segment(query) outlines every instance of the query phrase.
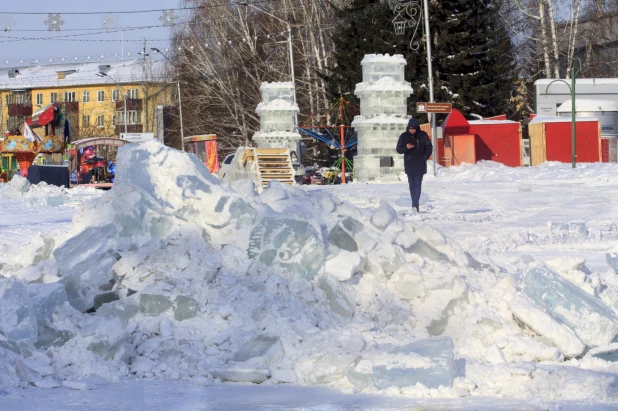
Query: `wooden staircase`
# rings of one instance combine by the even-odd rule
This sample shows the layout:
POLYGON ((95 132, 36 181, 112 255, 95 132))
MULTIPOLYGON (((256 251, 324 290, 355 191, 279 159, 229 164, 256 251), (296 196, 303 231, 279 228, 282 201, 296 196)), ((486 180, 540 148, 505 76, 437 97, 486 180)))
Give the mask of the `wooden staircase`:
POLYGON ((253 148, 245 151, 244 165, 248 161, 255 161, 257 165, 261 179, 260 178, 263 189, 268 185, 270 181, 277 180, 285 184, 292 185, 296 182, 294 178, 295 174, 291 161, 289 150, 284 148, 253 148))

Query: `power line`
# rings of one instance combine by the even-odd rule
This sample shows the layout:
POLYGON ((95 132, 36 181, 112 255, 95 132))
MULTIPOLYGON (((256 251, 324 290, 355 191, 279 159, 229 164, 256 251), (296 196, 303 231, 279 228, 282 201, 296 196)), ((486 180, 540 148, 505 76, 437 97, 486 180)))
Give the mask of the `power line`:
MULTIPOLYGON (((212 9, 222 7, 228 7, 230 4, 215 4, 215 5, 184 7, 161 9, 136 10, 128 11, 105 11, 83 12, 11 12, 2 12, 1 14, 28 15, 47 15, 51 14, 70 15, 96 15, 119 14, 130 14, 149 13, 169 11, 180 11, 202 9, 212 9)), ((269 2, 268 0, 257 0, 253 1, 248 1, 247 4, 259 4, 269 2)))

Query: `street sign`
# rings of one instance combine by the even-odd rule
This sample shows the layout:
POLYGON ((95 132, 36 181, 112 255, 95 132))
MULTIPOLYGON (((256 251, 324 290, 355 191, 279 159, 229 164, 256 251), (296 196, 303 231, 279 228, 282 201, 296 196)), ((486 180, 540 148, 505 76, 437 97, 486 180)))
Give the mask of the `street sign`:
POLYGON ((121 133, 120 136, 121 139, 132 143, 139 143, 153 140, 154 138, 154 133, 121 133))
POLYGON ((452 103, 440 103, 420 102, 416 102, 416 109, 417 113, 452 113, 452 103))

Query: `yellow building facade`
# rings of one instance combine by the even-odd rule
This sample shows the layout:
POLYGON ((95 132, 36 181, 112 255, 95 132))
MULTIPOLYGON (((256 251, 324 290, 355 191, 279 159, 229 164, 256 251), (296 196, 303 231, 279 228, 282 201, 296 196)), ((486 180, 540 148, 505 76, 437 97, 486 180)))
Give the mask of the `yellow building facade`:
MULTIPOLYGON (((157 107, 171 105, 171 94, 175 84, 169 82, 162 62, 152 62, 145 59, 125 62, 73 64, 0 69, 0 124, 6 133, 13 135, 20 133, 19 128, 34 114, 55 103, 58 110, 64 110, 69 123, 72 141, 94 137, 120 137, 120 133, 157 133, 157 107)), ((61 134, 63 130, 48 126, 35 129, 38 135, 61 134)))

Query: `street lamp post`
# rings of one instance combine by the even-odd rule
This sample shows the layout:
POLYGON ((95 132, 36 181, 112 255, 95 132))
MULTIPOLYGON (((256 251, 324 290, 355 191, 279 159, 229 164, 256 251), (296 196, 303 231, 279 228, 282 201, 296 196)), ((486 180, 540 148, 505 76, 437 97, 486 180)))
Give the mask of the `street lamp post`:
POLYGON ((172 66, 176 70, 177 78, 177 89, 179 104, 180 127, 181 137, 181 150, 184 151, 184 135, 183 122, 182 107, 181 96, 180 81, 180 77, 178 69, 174 63, 162 52, 156 48, 150 48, 153 52, 161 54, 172 66))
POLYGON ((571 96, 572 110, 572 114, 571 118, 572 122, 571 132, 572 158, 572 168, 576 168, 576 80, 577 74, 582 72, 583 70, 580 59, 576 59, 579 61, 579 67, 575 67, 575 60, 573 60, 571 67, 571 84, 562 79, 558 79, 554 80, 548 84, 545 94, 547 95, 547 91, 552 84, 556 82, 561 82, 567 85, 569 88, 571 96))
POLYGON ((106 73, 102 72, 98 72, 101 77, 106 77, 112 80, 118 87, 122 88, 123 92, 123 97, 124 105, 123 103, 124 109, 124 124, 125 134, 127 134, 128 133, 127 128, 127 97, 126 90, 113 78, 106 73))
MULTIPOLYGON (((292 33, 290 24, 286 21, 256 6, 252 4, 249 4, 245 1, 241 1, 235 3, 235 4, 253 8, 285 24, 287 28, 288 38, 288 43, 290 66, 290 75, 294 90, 293 98, 295 104, 297 104, 296 93, 295 79, 294 68, 293 45, 292 40, 292 33)), ((297 158, 300 163, 300 151, 301 147, 300 140, 297 144, 297 158)), ((298 116, 296 113, 295 118, 295 127, 298 128, 298 116)))
MULTIPOLYGON (((427 52, 428 72, 428 77, 430 97, 430 103, 435 103, 434 97, 433 82, 432 63, 431 40, 429 21, 429 15, 428 2, 427 0, 423 0, 423 4, 425 24, 425 32, 427 52)), ((434 176, 437 176, 437 139, 435 123, 435 115, 433 112, 430 116, 433 150, 433 166, 434 176)))

